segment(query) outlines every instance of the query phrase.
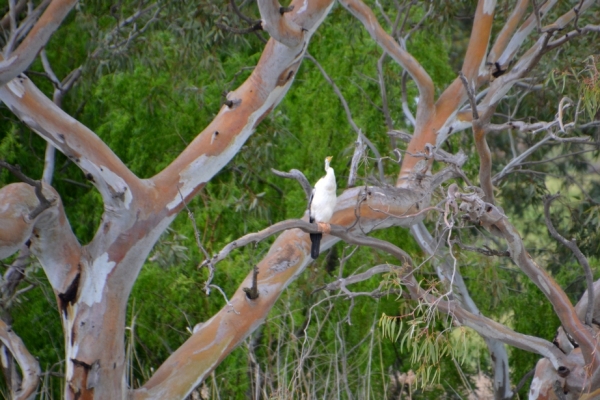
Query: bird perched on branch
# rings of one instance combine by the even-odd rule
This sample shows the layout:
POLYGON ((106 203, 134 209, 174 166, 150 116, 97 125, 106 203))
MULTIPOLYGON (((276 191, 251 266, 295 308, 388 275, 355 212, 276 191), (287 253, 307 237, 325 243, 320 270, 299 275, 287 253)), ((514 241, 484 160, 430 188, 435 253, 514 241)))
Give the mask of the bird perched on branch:
MULTIPOLYGON (((328 233, 330 230, 329 222, 333 214, 337 199, 336 196, 336 182, 334 170, 330 166, 331 156, 325 158, 325 167, 326 175, 316 183, 311 195, 309 202, 309 221, 313 223, 317 222, 319 230, 328 233)), ((320 244, 323 233, 310 233, 311 244, 311 256, 314 260, 318 257, 320 250, 320 244)))

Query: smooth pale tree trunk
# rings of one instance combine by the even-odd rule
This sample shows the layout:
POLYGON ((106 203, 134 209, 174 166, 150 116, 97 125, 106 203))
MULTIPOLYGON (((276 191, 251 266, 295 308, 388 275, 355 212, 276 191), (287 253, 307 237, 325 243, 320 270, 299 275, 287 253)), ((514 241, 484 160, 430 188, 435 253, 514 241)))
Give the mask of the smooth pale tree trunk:
MULTIPOLYGON (((18 118, 77 165, 102 196, 105 211, 93 241, 81 246, 67 221, 59 194, 49 185, 10 184, 0 189, 0 259, 10 256, 26 243, 41 263, 55 293, 65 335, 66 399, 183 399, 262 322, 283 290, 310 262, 308 232, 315 228, 303 221, 285 222, 266 229, 265 236, 285 228, 259 266, 258 299, 249 299, 243 289, 252 285, 252 272, 223 309, 201 327, 139 388, 132 390, 126 380, 124 343, 127 301, 133 285, 151 249, 178 213, 238 152, 263 118, 278 105, 292 84, 312 36, 333 5, 333 0, 293 0, 291 11, 285 12, 275 0, 258 0, 263 27, 271 36, 253 73, 238 89, 227 94, 228 101, 215 118, 171 164, 151 179, 137 178, 96 134, 65 113, 22 74, 76 2, 71 0, 53 0, 18 47, 6 49, 0 64, 0 99, 18 118)), ((584 325, 562 289, 528 254, 518 233, 499 208, 494 205, 490 152, 484 137, 495 109, 511 88, 535 66, 543 54, 567 41, 561 37, 551 38, 595 3, 587 0, 558 18, 527 51, 520 49, 540 19, 532 15, 522 21, 529 1, 519 0, 493 43, 491 39, 496 1, 479 0, 461 73, 436 99, 433 81, 413 56, 379 25, 374 12, 360 0, 340 0, 341 5, 359 20, 375 42, 412 77, 420 93, 414 131, 395 186, 350 188, 341 194, 332 222, 331 235, 324 235, 322 249, 326 249, 338 240, 386 251, 400 260, 403 272, 400 276, 412 298, 432 305, 484 336, 493 351, 498 341, 543 355, 538 379, 541 385, 554 381, 562 367, 570 369, 565 382, 576 394, 600 388, 600 353, 597 340, 584 325), (485 202, 451 185, 447 194, 445 216, 461 203, 479 225, 506 240, 514 263, 546 294, 566 332, 578 342, 581 350, 564 353, 546 340, 521 334, 478 313, 478 309, 436 297, 422 288, 413 275, 414 264, 408 254, 389 243, 363 235, 370 231, 396 225, 409 227, 420 222, 428 211, 432 191, 453 174, 451 168, 431 178, 431 166, 438 150, 451 133, 472 127, 480 163, 479 179, 485 202), (485 85, 489 85, 476 104, 474 93, 485 85), (506 72, 494 80, 492 67, 506 72), (472 102, 472 110, 461 110, 466 101, 472 102)), ((38 363, 11 331, 0 324, 0 339, 13 354, 23 373, 23 382, 15 398, 26 398, 34 394, 40 372, 38 363)), ((557 1, 547 1, 540 9, 544 17, 557 1)), ((570 37, 593 31, 594 27, 584 27, 570 37)))

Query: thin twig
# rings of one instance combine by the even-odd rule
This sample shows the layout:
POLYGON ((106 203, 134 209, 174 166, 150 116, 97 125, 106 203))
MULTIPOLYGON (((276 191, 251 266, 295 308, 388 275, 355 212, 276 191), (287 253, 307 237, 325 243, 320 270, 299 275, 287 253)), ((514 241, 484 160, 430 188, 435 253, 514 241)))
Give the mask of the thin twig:
POLYGON ((515 395, 518 393, 527 382, 530 379, 534 376, 535 372, 535 368, 533 368, 524 375, 519 382, 515 388, 515 392, 514 390, 515 395))
POLYGON ((385 182, 382 160, 380 153, 371 141, 363 134, 361 129, 356 124, 352 116, 351 111, 345 98, 339 88, 316 59, 306 52, 304 56, 315 64, 325 79, 332 87, 335 93, 338 97, 345 111, 347 119, 352 128, 358 135, 362 135, 364 141, 376 157, 379 173, 379 178, 381 182, 385 182))

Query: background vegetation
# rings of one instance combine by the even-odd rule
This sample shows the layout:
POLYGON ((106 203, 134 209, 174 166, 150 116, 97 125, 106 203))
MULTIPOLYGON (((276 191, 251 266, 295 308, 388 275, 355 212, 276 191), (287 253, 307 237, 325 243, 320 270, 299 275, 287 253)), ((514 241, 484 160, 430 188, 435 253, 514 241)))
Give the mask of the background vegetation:
MULTIPOLYGON (((426 315, 400 296, 348 298, 319 290, 326 282, 392 260, 380 253, 339 244, 322 257, 288 288, 262 327, 222 363, 196 394, 204 398, 243 399, 260 390, 265 399, 296 392, 299 398, 399 398, 402 373, 431 367, 425 387, 418 380, 410 389, 413 398, 465 398, 476 386, 478 372, 491 373, 487 350, 475 333, 462 328, 454 329, 446 319, 438 317, 426 328, 426 315), (377 325, 382 314, 398 317, 393 340, 377 325), (444 350, 448 356, 423 360, 444 350)), ((170 162, 216 114, 227 93, 246 79, 264 47, 258 35, 235 35, 216 26, 217 21, 234 27, 243 24, 224 1, 162 3, 160 16, 144 34, 126 46, 111 48, 119 40, 113 26, 136 6, 136 2, 83 1, 52 38, 45 51, 59 79, 81 65, 84 74, 62 103, 65 110, 97 133, 138 177, 150 177, 170 162)), ((203 245, 211 254, 233 239, 288 218, 299 218, 307 206, 300 186, 271 174, 270 169, 300 169, 313 182, 323 174, 323 158, 332 154, 339 187, 344 188, 355 137, 337 97, 314 63, 305 60, 286 99, 261 125, 236 158, 190 203, 203 245)), ((226 303, 217 291, 207 295, 202 291, 207 272, 197 267, 204 257, 195 244, 192 220, 183 212, 159 241, 141 273, 130 299, 127 343, 131 386, 138 387, 189 334, 195 325, 209 318, 226 303)), ((565 237, 575 237, 598 275, 600 191, 598 169, 598 151, 588 151, 573 157, 531 167, 539 174, 514 173, 498 185, 500 204, 525 236, 531 251, 576 302, 585 288, 585 280, 571 253, 548 238, 540 207, 542 195, 559 190, 565 195, 560 206, 555 206, 555 224, 565 237)), ((376 65, 381 52, 357 21, 337 4, 313 39, 309 51, 341 89, 357 124, 387 159, 383 165, 390 184, 398 173, 382 112, 376 65)), ((541 292, 505 257, 487 257, 455 248, 469 291, 483 313, 521 332, 552 340, 559 323, 541 292)), ((539 78, 540 90, 523 98, 509 97, 499 112, 510 114, 520 102, 518 117, 552 120, 560 97, 585 98, 589 121, 598 118, 598 34, 567 45, 559 57, 545 59, 532 77, 539 78)), ((59 398, 64 346, 53 294, 40 267, 33 260, 22 286, 35 285, 2 311, 12 317, 14 328, 46 372, 42 388, 44 398, 59 398)), ((468 38, 475 1, 435 2, 436 11, 406 45, 441 89, 456 77, 468 38)), ((101 199, 76 166, 59 153, 53 186, 60 192, 72 226, 81 243, 89 242, 98 225, 102 207, 101 199)), ((45 143, 2 107, 0 111, 0 158, 20 166, 27 175, 37 178, 42 174, 45 143)), ((238 251, 219 265, 214 282, 231 294, 268 248, 268 242, 238 251)), ((388 58, 383 65, 394 129, 411 130, 401 108, 401 69, 388 58)), ((536 137, 505 133, 489 138, 495 161, 503 159, 514 148, 532 146, 536 137)), ((510 348, 511 377, 514 385, 533 368, 539 356, 510 348)), ((447 150, 464 149, 470 157, 466 170, 471 178, 477 177, 478 162, 469 131, 450 138, 447 150)), ((414 255, 422 254, 406 229, 394 228, 376 233, 414 255)), ((51 97, 53 89, 38 60, 28 74, 51 97)), ((369 292, 381 285, 394 286, 393 275, 360 283, 352 290, 369 292)), ((375 179, 375 162, 366 159, 361 174, 365 182, 375 179)), ((555 157, 578 150, 575 143, 550 150, 555 157)), ((409 23, 420 20, 427 8, 419 3, 410 14, 409 23)), ((256 4, 247 1, 241 11, 257 20, 256 4)), ((433 269, 425 263, 419 279, 435 281, 433 269)), ((460 234, 475 241, 483 232, 467 227, 460 234)), ((14 180, 6 171, 0 171, 0 187, 14 180)), ((409 103, 414 108, 416 90, 409 81, 409 103)), ((542 152, 531 157, 532 162, 549 157, 542 152)), ((391 1, 380 1, 384 10, 391 7, 391 1)), ((507 13, 511 1, 500 1, 507 13)), ((527 384, 518 395, 525 396, 527 384)))

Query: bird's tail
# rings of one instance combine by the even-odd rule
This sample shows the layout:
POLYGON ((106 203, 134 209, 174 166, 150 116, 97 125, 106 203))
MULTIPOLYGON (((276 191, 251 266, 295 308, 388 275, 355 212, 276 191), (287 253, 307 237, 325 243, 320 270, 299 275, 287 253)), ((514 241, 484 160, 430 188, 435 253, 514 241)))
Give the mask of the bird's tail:
POLYGON ((311 257, 314 259, 318 258, 320 251, 320 244, 322 237, 322 233, 310 233, 310 239, 312 244, 311 247, 311 257))

